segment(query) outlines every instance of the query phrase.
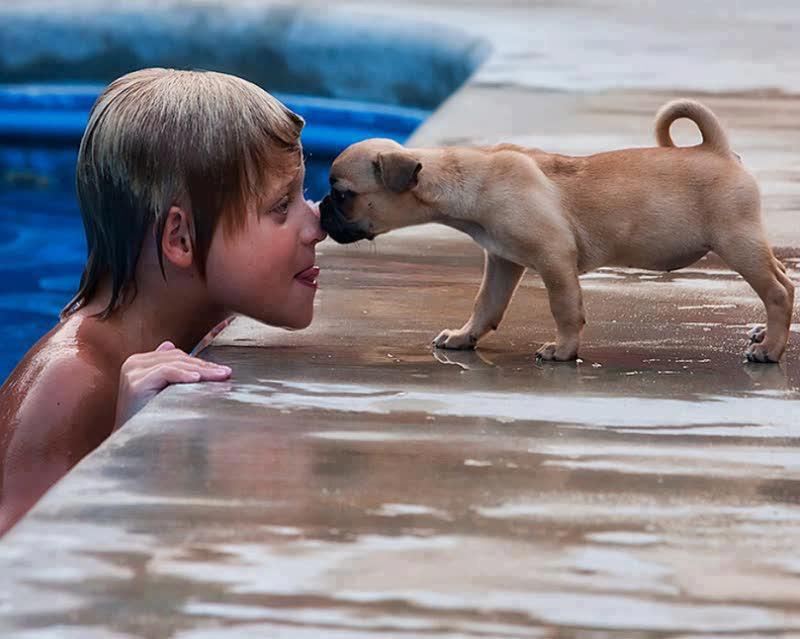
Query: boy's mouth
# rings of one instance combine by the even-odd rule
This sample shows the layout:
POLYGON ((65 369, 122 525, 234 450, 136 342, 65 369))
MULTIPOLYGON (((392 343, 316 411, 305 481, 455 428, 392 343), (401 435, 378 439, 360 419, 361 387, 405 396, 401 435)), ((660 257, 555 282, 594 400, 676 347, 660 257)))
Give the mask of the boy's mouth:
POLYGON ((312 288, 317 288, 317 277, 319 276, 320 270, 319 266, 314 265, 296 274, 295 279, 302 284, 303 284, 312 288))

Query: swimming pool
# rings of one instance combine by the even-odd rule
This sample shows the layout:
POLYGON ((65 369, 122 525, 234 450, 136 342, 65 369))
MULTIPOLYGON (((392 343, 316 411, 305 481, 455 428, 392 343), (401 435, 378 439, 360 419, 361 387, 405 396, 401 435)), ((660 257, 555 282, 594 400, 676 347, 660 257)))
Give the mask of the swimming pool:
MULTIPOLYGON (((86 249, 74 187, 74 171, 78 144, 92 103, 100 90, 100 86, 19 85, 0 87, 0 316, 4 347, 0 360, 0 378, 5 379, 28 348, 54 325, 61 309, 75 292, 85 260, 86 249)), ((389 137, 403 142, 428 114, 425 110, 304 96, 278 95, 287 105, 307 120, 303 141, 307 164, 306 197, 320 199, 327 189, 328 168, 333 157, 349 144, 366 137, 389 137)))

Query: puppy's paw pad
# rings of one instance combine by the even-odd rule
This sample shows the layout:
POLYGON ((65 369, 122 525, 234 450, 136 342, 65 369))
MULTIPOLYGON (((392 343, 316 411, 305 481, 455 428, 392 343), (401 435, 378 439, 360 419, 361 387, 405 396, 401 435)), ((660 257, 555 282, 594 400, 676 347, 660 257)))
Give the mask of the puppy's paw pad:
POLYGON ((762 326, 755 326, 748 331, 748 337, 751 344, 757 344, 763 342, 766 336, 766 327, 762 326))
POLYGON ((777 363, 778 360, 772 357, 764 347, 764 346, 759 343, 754 343, 745 351, 745 356, 748 362, 759 363, 777 363))
POLYGON ((544 361, 551 361, 555 359, 556 343, 545 343, 536 353, 536 359, 544 361))
POLYGON ((474 349, 478 340, 469 333, 457 330, 445 329, 433 340, 433 344, 437 348, 453 349, 462 350, 474 349))
POLYGON ((577 357, 577 352, 566 352, 563 348, 559 349, 557 343, 545 343, 536 353, 536 359, 540 361, 574 361, 577 357))

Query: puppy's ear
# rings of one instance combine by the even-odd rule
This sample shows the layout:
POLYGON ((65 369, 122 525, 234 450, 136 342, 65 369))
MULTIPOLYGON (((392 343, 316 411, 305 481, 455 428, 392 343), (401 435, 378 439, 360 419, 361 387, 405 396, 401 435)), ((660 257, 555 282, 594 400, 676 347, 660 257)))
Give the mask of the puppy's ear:
POLYGON ((378 180, 384 184, 386 188, 396 193, 402 193, 415 187, 418 182, 418 175, 423 165, 407 150, 379 153, 374 163, 378 180))

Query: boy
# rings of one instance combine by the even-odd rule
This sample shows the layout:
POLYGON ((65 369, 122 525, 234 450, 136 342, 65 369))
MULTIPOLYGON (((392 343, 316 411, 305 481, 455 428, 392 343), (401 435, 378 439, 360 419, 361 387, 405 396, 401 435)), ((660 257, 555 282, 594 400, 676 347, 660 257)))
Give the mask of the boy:
POLYGON ((225 380, 232 370, 186 355, 209 331, 232 313, 241 313, 273 325, 302 329, 311 323, 316 286, 315 245, 324 238, 316 212, 303 198, 304 167, 299 137, 304 121, 255 85, 226 74, 148 68, 123 76, 108 86, 94 105, 80 147, 77 168, 77 190, 88 246, 88 258, 77 294, 62 312, 61 322, 29 351, 0 390, 0 534, 7 530, 48 488, 164 387, 173 383, 225 380))

